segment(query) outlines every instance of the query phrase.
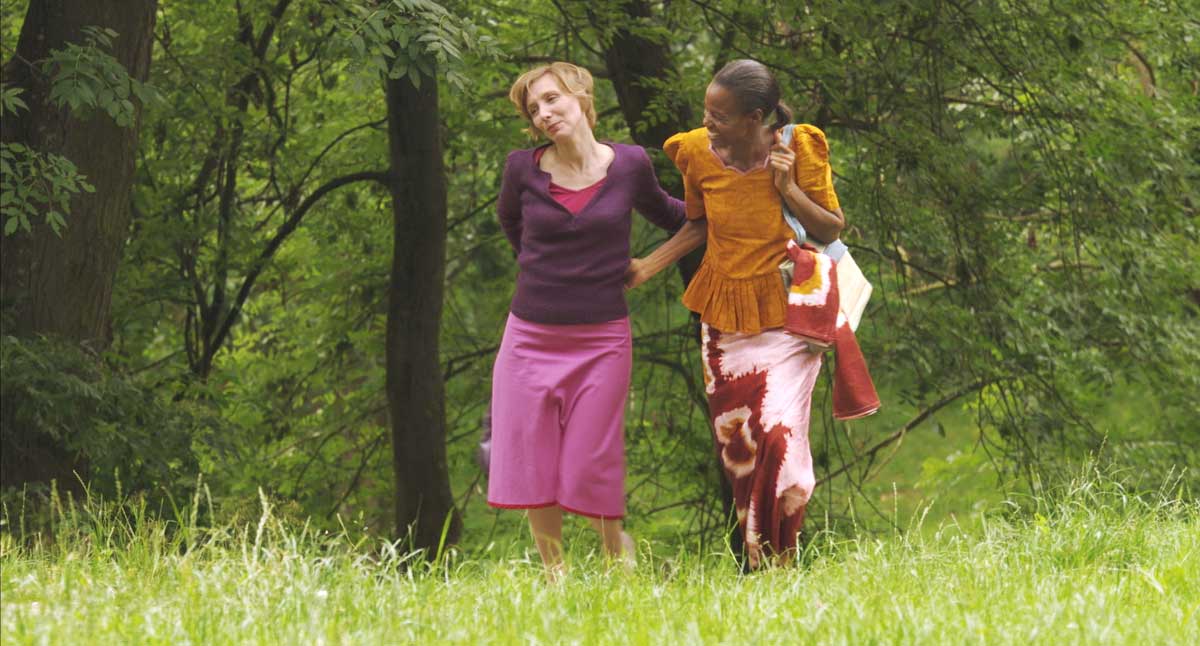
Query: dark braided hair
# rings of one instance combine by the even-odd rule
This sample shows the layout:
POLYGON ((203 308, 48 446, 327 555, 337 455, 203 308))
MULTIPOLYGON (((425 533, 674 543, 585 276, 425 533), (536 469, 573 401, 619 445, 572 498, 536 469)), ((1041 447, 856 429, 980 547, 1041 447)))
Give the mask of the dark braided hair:
POLYGON ((770 129, 776 130, 792 122, 793 116, 792 110, 781 100, 781 92, 777 80, 768 68, 760 62, 749 59, 739 59, 727 63, 713 78, 712 82, 724 88, 732 93, 743 113, 748 113, 756 109, 761 109, 765 120, 766 116, 774 113, 775 120, 770 129))

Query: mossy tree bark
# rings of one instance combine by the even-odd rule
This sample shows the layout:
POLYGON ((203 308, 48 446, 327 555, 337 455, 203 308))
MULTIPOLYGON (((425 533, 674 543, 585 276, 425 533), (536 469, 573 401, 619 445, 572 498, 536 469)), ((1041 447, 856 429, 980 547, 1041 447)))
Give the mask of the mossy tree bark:
MULTIPOLYGON (((29 6, 14 55, 4 66, 5 83, 23 90, 21 97, 30 109, 4 117, 0 138, 6 144, 20 143, 38 152, 61 155, 72 162, 96 191, 76 195, 71 203, 65 228, 58 235, 44 222, 35 222, 32 231, 0 237, 0 296, 4 333, 22 337, 53 336, 100 352, 111 340, 110 307, 114 281, 129 227, 141 105, 136 101, 133 127, 122 127, 101 110, 75 112, 50 102, 52 83, 36 64, 70 43, 84 43, 86 26, 116 30, 110 53, 134 79, 145 82, 149 74, 157 0, 33 0, 29 6)), ((60 441, 31 428, 17 428, 7 401, 3 421, 3 486, 56 480, 68 487, 77 481, 72 472, 86 471, 85 464, 60 441)))

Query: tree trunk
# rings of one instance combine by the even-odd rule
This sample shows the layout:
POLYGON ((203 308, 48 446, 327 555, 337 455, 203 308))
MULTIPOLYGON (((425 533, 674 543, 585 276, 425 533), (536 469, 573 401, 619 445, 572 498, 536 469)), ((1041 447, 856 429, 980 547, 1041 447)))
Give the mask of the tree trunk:
MULTIPOLYGON (((597 24, 596 14, 592 12, 593 26, 602 31, 612 30, 612 44, 604 51, 607 70, 614 86, 618 102, 634 140, 643 147, 660 148, 667 138, 676 133, 689 130, 694 127, 692 110, 688 105, 664 100, 658 85, 671 80, 676 72, 669 48, 662 42, 656 42, 629 30, 625 20, 615 25, 597 24), (656 103, 670 105, 672 109, 656 124, 639 127, 648 107, 656 103)), ((733 507, 733 494, 731 486, 724 476, 718 456, 716 467, 720 473, 721 497, 725 517, 730 520, 729 540, 736 554, 743 554, 744 541, 737 525, 733 507)), ((684 285, 688 285, 700 265, 706 248, 702 246, 675 263, 684 285)), ((651 6, 644 0, 629 0, 623 4, 624 13, 636 19, 652 18, 651 6)), ((676 196, 682 198, 682 186, 677 184, 667 188, 676 196)))
MULTIPOLYGON (((651 6, 644 0, 631 0, 623 4, 625 18, 613 28, 612 45, 604 51, 606 67, 616 91, 618 102, 634 140, 643 147, 661 148, 666 139, 674 134, 694 127, 692 109, 685 103, 670 101, 668 114, 658 123, 639 125, 646 115, 647 109, 656 99, 661 100, 661 90, 643 81, 671 81, 675 71, 670 51, 665 42, 656 42, 629 30, 627 18, 646 19, 651 17, 651 6)), ((603 29, 604 25, 595 25, 603 29)))
MULTIPOLYGON (((652 17, 650 4, 644 0, 630 0, 622 5, 621 20, 614 24, 606 24, 603 17, 594 12, 588 13, 593 26, 602 32, 612 32, 611 45, 604 51, 606 67, 618 99, 618 103, 635 142, 644 147, 660 149, 667 138, 674 134, 693 128, 693 112, 687 104, 664 99, 658 84, 669 83, 675 75, 673 59, 666 43, 653 41, 628 29, 628 18, 647 19, 652 17), (657 123, 640 127, 648 107, 655 103, 666 104, 672 108, 657 123)), ((688 284, 698 268, 704 252, 702 247, 676 262, 684 284, 688 284)), ((682 197, 682 186, 669 180, 673 175, 663 177, 667 190, 678 197, 682 197)))
POLYGON ((457 542, 460 526, 450 489, 446 457, 443 380, 439 360, 439 335, 445 267, 447 203, 439 124, 437 79, 422 76, 419 89, 408 77, 386 80, 386 91, 391 168, 390 189, 393 204, 394 246, 389 291, 386 354, 387 385, 396 486, 396 520, 398 537, 410 537, 413 548, 428 548, 432 557, 442 540, 443 527, 447 528, 446 544, 457 542))
MULTIPOLYGON (((143 81, 148 77, 157 0, 33 0, 29 6, 14 56, 4 67, 5 82, 25 90, 22 97, 30 109, 4 118, 0 133, 3 143, 21 143, 37 151, 61 155, 72 161, 96 192, 79 194, 72 200, 60 238, 43 222, 33 222, 33 232, 0 237, 0 307, 3 311, 4 333, 25 337, 40 335, 56 337, 100 351, 111 341, 110 308, 114 279, 130 220, 131 198, 141 107, 136 101, 134 127, 120 127, 102 111, 74 114, 49 102, 50 81, 31 67, 68 43, 83 43, 83 27, 96 26, 118 31, 111 53, 127 70, 131 77, 143 81)), ((70 472, 82 466, 66 449, 33 429, 15 428, 7 414, 3 418, 3 484, 8 486, 57 478, 66 485, 76 481, 70 472)))

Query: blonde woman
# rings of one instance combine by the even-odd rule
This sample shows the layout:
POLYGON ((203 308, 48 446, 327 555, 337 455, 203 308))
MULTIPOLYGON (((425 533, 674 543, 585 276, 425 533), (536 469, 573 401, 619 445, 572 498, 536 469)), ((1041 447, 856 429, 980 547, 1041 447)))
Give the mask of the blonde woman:
POLYGON ((488 502, 494 507, 527 510, 531 531, 551 581, 562 572, 562 524, 564 511, 590 517, 608 555, 632 563, 635 545, 621 524, 625 509, 624 474, 624 413, 632 361, 631 337, 623 281, 629 267, 631 211, 635 209, 653 224, 674 232, 685 222, 684 205, 661 190, 646 152, 638 146, 597 141, 593 132, 596 118, 590 72, 573 64, 558 62, 524 72, 511 87, 510 99, 528 124, 530 134, 548 139, 548 144, 512 152, 507 159, 497 206, 500 223, 517 256, 519 271, 510 313, 494 368, 488 502))

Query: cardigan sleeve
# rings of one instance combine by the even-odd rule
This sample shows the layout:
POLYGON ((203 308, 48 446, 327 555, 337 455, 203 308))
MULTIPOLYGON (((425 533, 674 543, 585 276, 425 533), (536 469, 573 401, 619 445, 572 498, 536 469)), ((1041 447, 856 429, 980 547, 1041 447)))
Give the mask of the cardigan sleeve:
POLYGON ((645 149, 639 146, 631 146, 635 155, 634 174, 634 183, 636 187, 633 198, 634 206, 641 215, 659 228, 672 232, 677 231, 685 222, 685 211, 684 202, 669 195, 659 184, 651 161, 645 149))
POLYGON ((508 155, 503 172, 501 187, 497 201, 497 212, 501 228, 515 252, 519 255, 521 251, 522 223, 521 212, 520 185, 520 169, 521 161, 518 155, 523 151, 514 151, 508 155))

